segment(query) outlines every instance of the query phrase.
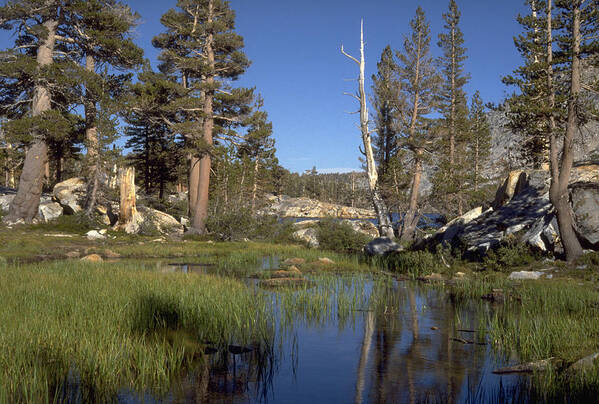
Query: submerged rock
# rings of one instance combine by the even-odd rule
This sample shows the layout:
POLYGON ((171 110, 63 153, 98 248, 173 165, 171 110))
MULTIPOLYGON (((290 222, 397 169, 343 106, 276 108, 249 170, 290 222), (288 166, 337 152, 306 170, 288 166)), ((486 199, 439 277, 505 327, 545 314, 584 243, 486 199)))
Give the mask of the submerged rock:
POLYGON ((385 237, 380 237, 376 238, 370 242, 364 247, 364 251, 371 256, 380 256, 395 252, 403 250, 400 245, 389 238, 385 237))
POLYGON ((498 369, 493 371, 492 373, 497 374, 524 373, 531 373, 537 371, 545 371, 550 369, 554 367, 560 367, 563 362, 559 359, 551 357, 547 359, 531 362, 520 364, 513 366, 498 369))
POLYGON ((577 372, 589 370, 593 368, 599 360, 599 353, 594 353, 583 358, 577 361, 568 368, 568 371, 571 372, 575 371, 577 372))
POLYGON ((298 287, 313 286, 313 282, 304 278, 294 277, 290 278, 276 278, 268 279, 260 281, 259 286, 265 288, 270 288, 293 287, 298 287))
POLYGON ((101 256, 97 254, 91 254, 81 258, 81 261, 97 263, 98 262, 102 262, 103 260, 101 256))
POLYGON ((334 265, 335 263, 334 261, 327 257, 320 257, 319 259, 318 257, 317 263, 323 265, 334 265))
POLYGON ((307 261, 303 258, 300 258, 296 257, 294 258, 290 258, 286 259, 283 263, 285 265, 301 265, 305 263, 307 261))

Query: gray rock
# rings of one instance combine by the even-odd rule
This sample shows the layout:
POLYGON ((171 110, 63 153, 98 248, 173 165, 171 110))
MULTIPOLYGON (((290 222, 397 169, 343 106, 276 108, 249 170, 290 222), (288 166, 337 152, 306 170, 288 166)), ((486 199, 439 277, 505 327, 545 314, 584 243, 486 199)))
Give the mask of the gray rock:
POLYGON ((373 223, 369 221, 365 220, 343 220, 342 223, 346 223, 350 225, 355 232, 363 234, 368 236, 372 238, 375 238, 379 236, 379 232, 377 226, 373 223))
POLYGON ((590 248, 599 249, 599 183, 590 184, 584 183, 582 184, 575 184, 572 188, 570 193, 576 230, 579 238, 584 246, 590 248))
POLYGON ((553 251, 555 246, 559 240, 559 233, 557 229, 557 221, 553 213, 548 214, 539 218, 530 226, 528 231, 521 237, 521 241, 543 252, 553 251))
POLYGON ((53 193, 55 199, 64 209, 65 214, 73 214, 81 211, 82 210, 81 206, 85 197, 86 188, 86 184, 83 178, 71 178, 59 183, 54 186, 53 193))
POLYGON ((55 202, 48 201, 40 203, 38 210, 38 214, 41 219, 46 222, 56 219, 63 214, 63 209, 61 205, 55 202))
POLYGON ((512 272, 508 277, 508 279, 513 280, 535 280, 540 279, 540 277, 544 275, 544 273, 539 271, 520 271, 518 272, 512 272))
POLYGON ((333 217, 346 219, 353 218, 368 219, 376 217, 374 211, 369 209, 356 208, 335 204, 323 202, 303 197, 299 198, 295 198, 283 195, 277 196, 267 194, 266 199, 268 203, 267 207, 259 211, 260 214, 265 214, 274 215, 282 217, 303 217, 312 218, 333 217))
POLYGON ((313 228, 305 228, 294 232, 292 235, 297 240, 307 243, 310 248, 318 248, 319 244, 317 236, 317 229, 313 228))
POLYGON ((388 254, 392 252, 401 251, 402 247, 398 244, 389 238, 385 237, 376 238, 370 242, 364 247, 364 251, 371 256, 380 256, 388 254))
POLYGON ((14 194, 3 194, 5 195, 0 195, 0 210, 6 212, 8 212, 11 203, 15 196, 14 194))
POLYGON ((146 207, 137 207, 137 213, 134 218, 124 229, 127 234, 138 234, 151 235, 155 233, 168 234, 177 234, 182 235, 184 231, 184 226, 172 216, 160 211, 146 207))
POLYGON ((102 235, 98 230, 91 230, 86 233, 87 240, 102 240, 106 239, 106 237, 103 233, 102 235))
POLYGON ((591 370, 595 365, 599 358, 599 353, 594 353, 583 358, 574 363, 568 369, 569 372, 577 372, 591 370))

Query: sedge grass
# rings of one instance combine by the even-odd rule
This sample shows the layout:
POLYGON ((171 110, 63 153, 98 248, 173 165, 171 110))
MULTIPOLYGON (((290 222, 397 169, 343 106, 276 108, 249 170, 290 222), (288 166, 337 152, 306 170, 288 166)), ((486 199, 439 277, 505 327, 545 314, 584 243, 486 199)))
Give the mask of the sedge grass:
POLYGON ((50 265, 7 266, 0 271, 0 402, 39 402, 54 401, 56 392, 69 375, 76 374, 85 399, 99 401, 112 396, 123 386, 141 391, 165 391, 173 377, 197 355, 205 341, 220 345, 269 341, 272 337, 271 322, 264 297, 235 280, 207 276, 196 277, 179 274, 162 274, 140 271, 130 264, 87 264, 76 262, 57 262, 50 265), (185 344, 182 339, 169 337, 169 331, 177 331, 189 335, 194 344, 185 344))

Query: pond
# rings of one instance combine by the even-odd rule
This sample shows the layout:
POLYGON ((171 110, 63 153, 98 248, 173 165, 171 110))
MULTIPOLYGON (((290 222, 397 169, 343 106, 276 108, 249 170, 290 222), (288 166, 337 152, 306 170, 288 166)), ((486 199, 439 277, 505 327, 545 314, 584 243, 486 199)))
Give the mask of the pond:
MULTIPOLYGON (((150 402, 183 403, 192 402, 337 403, 502 402, 509 402, 519 389, 528 383, 528 377, 520 375, 494 375, 492 371, 507 364, 504 356, 494 351, 484 329, 494 306, 482 301, 455 306, 443 288, 391 280, 377 281, 366 275, 346 277, 342 276, 314 277, 316 287, 298 291, 267 291, 278 316, 276 344, 266 349, 253 346, 208 351, 209 361, 185 372, 175 381, 168 395, 159 397, 125 390, 119 394, 119 401, 127 403, 150 402), (305 301, 311 295, 322 295, 327 302, 315 306, 305 301)), ((172 263, 168 266, 186 272, 211 272, 214 267, 172 263)), ((266 258, 257 270, 268 270, 279 263, 266 258)), ((256 282, 248 282, 249 287, 259 288, 256 282)), ((517 362, 517 358, 511 357, 510 364, 517 362)))

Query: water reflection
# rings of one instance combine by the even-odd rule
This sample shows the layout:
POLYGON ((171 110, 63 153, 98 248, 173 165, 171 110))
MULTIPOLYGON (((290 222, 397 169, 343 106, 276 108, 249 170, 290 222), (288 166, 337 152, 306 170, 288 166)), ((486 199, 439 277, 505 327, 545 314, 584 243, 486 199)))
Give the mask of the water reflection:
MULTIPOLYGON (((171 392, 157 401, 173 403, 192 402, 222 402, 231 403, 254 402, 284 403, 351 402, 360 403, 481 402, 496 401, 509 402, 512 395, 502 396, 501 392, 515 390, 524 379, 516 375, 492 375, 492 370, 501 364, 486 343, 483 325, 492 308, 484 303, 475 302, 458 307, 451 303, 444 291, 409 283, 396 283, 386 286, 384 291, 375 290, 386 298, 370 310, 352 311, 350 322, 337 312, 337 318, 325 315, 313 321, 304 318, 287 331, 276 348, 253 347, 250 352, 234 354, 227 350, 220 350, 180 378, 174 385, 171 392), (464 344, 451 338, 479 343, 464 344)), ((129 395, 126 402, 139 402, 137 397, 129 395)), ((365 288, 372 291, 372 283, 365 288)))

